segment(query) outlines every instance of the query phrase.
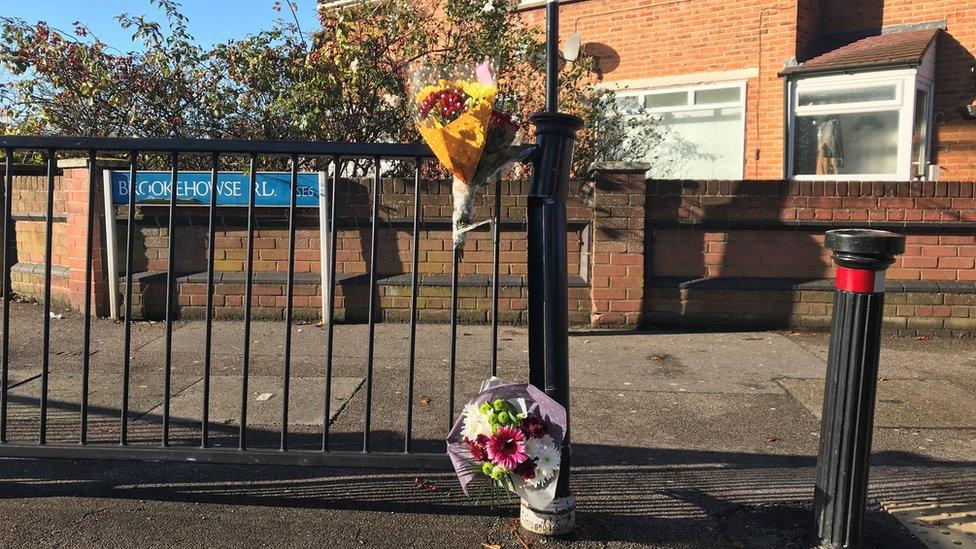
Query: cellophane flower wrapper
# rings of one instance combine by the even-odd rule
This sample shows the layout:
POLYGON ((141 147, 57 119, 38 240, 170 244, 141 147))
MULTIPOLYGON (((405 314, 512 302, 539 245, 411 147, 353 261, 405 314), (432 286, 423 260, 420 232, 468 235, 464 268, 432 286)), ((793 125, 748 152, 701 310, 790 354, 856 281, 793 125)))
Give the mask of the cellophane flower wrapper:
POLYGON ((512 148, 520 128, 509 112, 511 105, 500 100, 495 63, 487 61, 479 64, 444 66, 420 64, 411 67, 407 78, 411 110, 420 134, 440 162, 453 175, 453 241, 455 249, 463 249, 468 231, 489 222, 485 221, 475 222, 472 218, 476 191, 483 186, 507 164, 515 160, 512 148))
POLYGON ((447 438, 447 450, 464 493, 470 496, 472 487, 479 482, 492 482, 513 492, 533 508, 542 509, 554 500, 566 427, 566 409, 533 385, 519 384, 494 377, 483 382, 479 395, 468 402, 447 438), (527 417, 521 421, 522 427, 517 429, 501 426, 492 426, 480 412, 485 404, 490 405, 503 400, 507 408, 527 417), (486 467, 496 467, 505 460, 522 461, 495 477, 486 471, 486 467), (510 449, 498 441, 520 439, 510 449), (481 445, 476 441, 476 433, 486 438, 481 445), (524 474, 531 468, 531 478, 527 479, 524 474))

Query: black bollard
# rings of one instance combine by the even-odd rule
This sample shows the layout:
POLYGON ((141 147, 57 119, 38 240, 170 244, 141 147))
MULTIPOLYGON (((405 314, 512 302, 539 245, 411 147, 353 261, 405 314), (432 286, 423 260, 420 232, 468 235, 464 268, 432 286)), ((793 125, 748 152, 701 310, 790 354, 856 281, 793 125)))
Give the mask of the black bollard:
POLYGON ((881 330, 883 317, 885 271, 905 249, 905 237, 891 232, 874 230, 846 229, 826 232, 826 247, 832 250, 837 269, 835 297, 829 348, 814 501, 821 548, 860 548, 863 535, 876 392, 881 330))

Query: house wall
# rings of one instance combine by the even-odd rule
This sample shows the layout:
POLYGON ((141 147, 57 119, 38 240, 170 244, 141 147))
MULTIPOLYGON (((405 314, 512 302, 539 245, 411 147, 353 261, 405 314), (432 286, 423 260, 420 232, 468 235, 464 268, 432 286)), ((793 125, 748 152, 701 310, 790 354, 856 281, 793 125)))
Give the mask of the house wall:
MULTIPOLYGON (((744 0, 733 2, 722 0, 588 0, 566 3, 561 9, 560 35, 563 39, 574 32, 582 33, 585 51, 600 58, 600 78, 603 84, 626 85, 642 79, 686 75, 690 73, 718 73, 721 80, 729 78, 720 74, 735 71, 751 71, 752 76, 746 78, 746 125, 744 155, 744 176, 748 178, 781 178, 783 174, 784 135, 783 110, 783 82, 777 75, 786 61, 796 56, 797 30, 797 3, 772 0, 744 0)), ((540 25, 544 23, 544 7, 524 11, 526 20, 540 25)))
MULTIPOLYGON (((946 27, 937 44, 935 106, 932 157, 942 168, 941 179, 958 181, 976 179, 976 123, 962 120, 957 113, 960 102, 976 98, 976 87, 971 69, 976 63, 972 53, 976 48, 976 7, 969 1, 915 0, 798 0, 794 2, 763 0, 576 0, 562 3, 560 33, 563 38, 574 32, 581 32, 586 51, 601 58, 600 80, 605 84, 636 82, 643 79, 755 68, 757 74, 748 78, 747 87, 744 179, 783 179, 784 136, 783 81, 777 74, 790 59, 803 59, 821 35, 858 31, 877 31, 885 27, 945 20, 946 27)), ((524 10, 526 20, 541 25, 544 21, 544 5, 524 10)), ((655 88, 667 84, 656 80, 655 88)))

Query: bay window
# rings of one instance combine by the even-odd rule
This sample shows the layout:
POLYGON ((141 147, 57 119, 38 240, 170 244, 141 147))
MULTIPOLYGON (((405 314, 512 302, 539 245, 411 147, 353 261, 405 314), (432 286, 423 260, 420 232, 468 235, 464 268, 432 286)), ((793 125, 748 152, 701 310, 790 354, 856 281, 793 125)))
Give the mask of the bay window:
POLYGON ((919 76, 916 68, 797 78, 790 83, 789 152, 790 175, 795 179, 869 180, 905 180, 925 177, 928 163, 928 149, 931 106, 931 84, 919 76))

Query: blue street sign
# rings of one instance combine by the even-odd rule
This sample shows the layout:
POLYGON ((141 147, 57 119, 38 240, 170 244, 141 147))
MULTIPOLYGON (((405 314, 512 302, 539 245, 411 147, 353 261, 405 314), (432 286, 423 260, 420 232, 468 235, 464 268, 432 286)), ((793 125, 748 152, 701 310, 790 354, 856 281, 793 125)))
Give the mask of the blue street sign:
MULTIPOLYGON (((291 173, 276 173, 257 173, 255 185, 255 206, 288 206, 290 201, 291 173)), ((138 171, 134 187, 136 204, 166 204, 171 200, 171 172, 138 171)), ((177 172, 177 199, 181 204, 198 205, 209 205, 211 194, 211 172, 177 172)), ((248 191, 249 175, 239 172, 219 172, 216 187, 218 195, 216 203, 220 206, 247 206, 249 198, 248 191)), ((317 173, 300 173, 298 177, 296 204, 301 207, 319 207, 319 177, 317 173)), ((129 204, 129 171, 111 171, 112 203, 119 205, 129 204)))

